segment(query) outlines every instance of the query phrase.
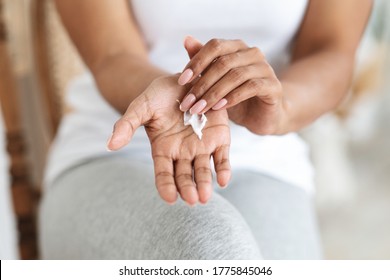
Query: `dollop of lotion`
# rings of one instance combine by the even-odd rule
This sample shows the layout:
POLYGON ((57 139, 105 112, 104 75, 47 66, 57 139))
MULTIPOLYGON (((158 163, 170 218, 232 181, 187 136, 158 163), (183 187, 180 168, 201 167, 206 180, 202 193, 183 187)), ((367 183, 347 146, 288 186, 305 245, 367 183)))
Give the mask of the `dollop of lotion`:
POLYGON ((190 114, 187 110, 184 114, 184 125, 186 126, 191 125, 192 128, 194 132, 198 137, 201 141, 202 137, 202 131, 207 122, 207 118, 204 114, 200 115, 196 114, 190 114))

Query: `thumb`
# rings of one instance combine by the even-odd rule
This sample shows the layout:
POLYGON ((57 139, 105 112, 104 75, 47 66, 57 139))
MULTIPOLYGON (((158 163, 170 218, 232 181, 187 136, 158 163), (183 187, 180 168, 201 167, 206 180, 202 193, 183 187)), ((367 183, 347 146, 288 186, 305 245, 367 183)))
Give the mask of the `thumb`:
POLYGON ((192 36, 187 36, 184 41, 184 46, 187 51, 188 55, 190 59, 198 53, 203 46, 203 44, 192 36))
POLYGON ((107 143, 107 149, 110 151, 115 151, 121 149, 129 143, 135 132, 138 128, 147 122, 151 119, 151 113, 149 112, 146 99, 141 95, 134 100, 129 106, 124 115, 115 123, 114 127, 113 132, 107 143))

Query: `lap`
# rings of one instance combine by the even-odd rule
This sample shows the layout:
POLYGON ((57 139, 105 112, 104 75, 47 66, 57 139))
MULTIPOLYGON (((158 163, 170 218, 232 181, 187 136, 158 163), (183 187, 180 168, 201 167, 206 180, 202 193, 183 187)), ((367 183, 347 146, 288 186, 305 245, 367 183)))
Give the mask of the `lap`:
POLYGON ((312 196, 302 188, 286 183, 260 173, 244 170, 235 170, 233 174, 232 180, 228 188, 217 192, 232 204, 240 213, 245 219, 252 231, 265 259, 318 259, 322 256, 313 199, 312 196))
POLYGON ((92 160, 68 170, 48 187, 40 211, 40 244, 43 258, 68 259, 259 259, 262 255, 268 259, 308 259, 320 257, 314 212, 310 197, 303 190, 258 173, 241 170, 234 171, 232 181, 227 189, 217 190, 208 204, 189 207, 180 200, 173 206, 168 205, 160 199, 154 185, 154 178, 152 166, 116 156, 92 160))

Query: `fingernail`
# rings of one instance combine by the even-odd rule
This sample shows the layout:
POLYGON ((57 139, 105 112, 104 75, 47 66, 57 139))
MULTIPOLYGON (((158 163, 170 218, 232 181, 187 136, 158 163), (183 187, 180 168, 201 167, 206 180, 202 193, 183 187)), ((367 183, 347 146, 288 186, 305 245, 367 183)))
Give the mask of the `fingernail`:
POLYGON ((192 94, 188 94, 183 100, 183 101, 180 105, 180 110, 182 111, 186 111, 193 105, 196 100, 196 99, 195 95, 192 94))
POLYGON ((190 110, 190 114, 198 114, 207 106, 207 102, 204 100, 202 99, 198 101, 190 110))
POLYGON ((211 108, 214 110, 218 110, 224 107, 227 103, 227 99, 223 98, 225 99, 222 99, 216 104, 211 108))
POLYGON ((180 76, 178 80, 178 84, 180 85, 184 85, 188 83, 191 79, 193 76, 193 71, 190 69, 186 69, 180 76))

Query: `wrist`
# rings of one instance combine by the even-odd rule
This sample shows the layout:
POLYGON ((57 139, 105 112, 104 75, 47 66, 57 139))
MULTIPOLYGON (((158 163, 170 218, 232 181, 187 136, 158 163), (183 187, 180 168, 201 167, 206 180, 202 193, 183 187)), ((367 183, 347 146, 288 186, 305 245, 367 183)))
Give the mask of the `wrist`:
POLYGON ((285 93, 283 91, 283 94, 280 106, 281 107, 280 112, 280 117, 279 121, 278 128, 275 134, 278 135, 283 135, 288 133, 294 131, 294 129, 292 123, 292 119, 290 114, 291 112, 291 104, 290 100, 286 97, 285 93))
POLYGON ((229 116, 231 120, 237 124, 245 127, 253 133, 259 135, 283 135, 293 131, 290 115, 289 114, 291 105, 288 99, 284 98, 284 97, 276 103, 271 105, 266 103, 260 98, 254 97, 241 103, 236 106, 229 109, 229 116))
POLYGON ((92 71, 98 88, 104 98, 115 108, 122 113, 126 110, 128 105, 150 85, 154 79, 166 74, 166 73, 150 64, 142 58, 127 54, 122 54, 108 58, 92 71))
POLYGON ((287 82, 282 82, 282 91, 281 112, 282 112, 281 116, 279 129, 278 134, 284 134, 297 131, 303 127, 302 122, 300 119, 299 114, 302 110, 302 108, 298 108, 294 98, 294 93, 303 91, 298 87, 294 84, 287 82))
POLYGON ((255 115, 255 109, 257 113, 257 119, 260 120, 259 130, 258 134, 263 135, 283 135, 292 132, 291 121, 289 113, 291 105, 288 98, 286 98, 285 94, 282 90, 282 96, 280 100, 276 103, 271 105, 264 105, 264 102, 260 98, 256 97, 257 101, 257 106, 253 106, 252 111, 249 111, 248 115, 255 115), (265 122, 261 120, 266 119, 265 122))
POLYGON ((152 87, 154 91, 159 92, 163 92, 166 94, 174 94, 176 97, 176 99, 180 100, 187 94, 191 87, 191 85, 189 84, 183 86, 178 84, 178 80, 180 76, 180 72, 175 74, 166 75, 162 75, 153 80, 151 84, 149 85, 152 87))

